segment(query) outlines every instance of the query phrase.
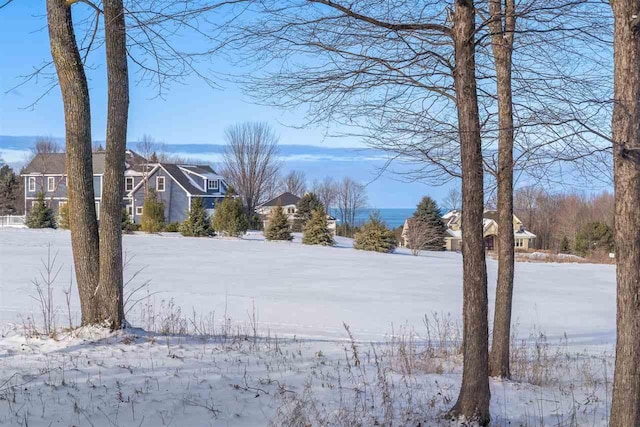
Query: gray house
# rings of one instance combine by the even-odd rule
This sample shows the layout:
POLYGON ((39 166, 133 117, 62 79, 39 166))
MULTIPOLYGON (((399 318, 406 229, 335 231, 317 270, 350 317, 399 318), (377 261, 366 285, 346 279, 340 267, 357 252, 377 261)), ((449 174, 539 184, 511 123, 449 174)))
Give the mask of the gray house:
MULTIPOLYGON (((210 214, 224 197, 229 185, 208 165, 187 165, 163 163, 150 163, 132 150, 127 150, 126 157, 125 183, 123 205, 127 210, 133 222, 140 223, 142 215, 145 195, 149 189, 154 189, 158 198, 165 204, 165 222, 182 222, 186 217, 195 198, 202 198, 206 209, 210 214)), ((47 204, 57 213, 60 207, 67 203, 67 188, 66 153, 54 153, 52 154, 38 154, 26 167, 21 174, 25 185, 25 213, 30 212, 39 192, 43 192, 47 204)), ((99 219, 105 156, 105 152, 94 152, 93 157, 93 180, 97 215, 99 219)))

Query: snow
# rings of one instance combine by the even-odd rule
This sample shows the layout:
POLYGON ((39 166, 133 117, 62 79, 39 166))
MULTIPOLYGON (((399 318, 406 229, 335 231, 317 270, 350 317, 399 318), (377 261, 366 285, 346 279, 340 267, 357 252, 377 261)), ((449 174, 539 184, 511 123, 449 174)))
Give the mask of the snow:
MULTIPOLYGON (((436 425, 439 414, 453 404, 460 381, 460 361, 454 355, 441 364, 446 369, 401 375, 393 368, 394 357, 386 356, 377 365, 372 348, 381 355, 401 329, 425 336, 424 315, 460 320, 462 312, 462 256, 452 252, 425 252, 416 258, 402 248, 392 255, 355 251, 349 239, 338 238, 338 246, 330 248, 301 245, 299 235, 290 243, 265 242, 260 233, 253 232, 241 239, 185 238, 175 234, 124 236, 124 246, 128 257, 127 278, 142 270, 131 282, 134 287, 148 281, 150 297, 131 311, 127 317, 134 326, 146 327, 151 306, 155 313, 179 306, 186 317, 210 318, 217 329, 229 318, 236 338, 155 335, 139 330, 114 334, 99 330, 81 330, 70 335, 60 333, 54 338, 34 338, 22 330, 29 317, 38 322, 38 305, 31 281, 38 276, 49 245, 62 269, 53 290, 59 327, 67 325, 63 290, 69 285, 72 264, 69 233, 61 230, 0 229, 0 425, 71 425, 268 425, 284 425, 297 409, 314 416, 313 426, 332 419, 344 403, 363 398, 355 389, 368 389, 367 398, 382 399, 385 380, 393 384, 392 418, 398 426, 410 419, 431 420, 424 425, 436 425), (357 341, 362 363, 356 370, 345 323, 357 341), (262 338, 244 340, 239 337, 254 325, 262 338), (407 395, 413 396, 415 407, 407 408, 407 395), (315 412, 310 409, 315 398, 320 403, 315 412), (380 381, 379 367, 389 379, 380 381)), ((492 412, 497 425, 555 425, 577 412, 582 424, 604 425, 610 391, 612 350, 615 339, 615 269, 612 265, 535 263, 516 264, 514 303, 514 326, 520 338, 536 340, 543 336, 550 345, 547 363, 556 379, 552 385, 535 386, 524 382, 492 382, 492 412), (567 356, 552 358, 560 350, 567 356), (570 366, 559 363, 570 359, 570 366)), ((377 409, 360 414, 366 426, 385 419, 383 401, 369 402, 377 409)), ((487 259, 490 306, 495 292, 497 262, 487 259)), ((75 289, 70 307, 76 324, 78 305, 75 289)))

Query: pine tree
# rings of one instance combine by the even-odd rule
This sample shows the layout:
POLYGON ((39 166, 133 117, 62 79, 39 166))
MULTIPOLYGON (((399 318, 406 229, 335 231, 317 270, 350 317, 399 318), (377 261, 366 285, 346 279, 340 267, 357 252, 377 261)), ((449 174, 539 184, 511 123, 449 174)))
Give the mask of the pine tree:
POLYGON ((329 229, 325 212, 321 209, 315 209, 311 218, 306 224, 303 230, 303 237, 302 242, 303 244, 314 245, 333 246, 335 243, 332 235, 329 229))
MULTIPOLYGON (((10 166, 4 164, 0 169, 0 215, 10 215, 18 213, 18 199, 20 188, 19 180, 10 166)), ((2 161, 0 158, 0 164, 2 161)))
POLYGON ((248 220, 244 212, 241 200, 238 198, 234 197, 232 192, 228 192, 225 196, 223 200, 215 209, 212 221, 212 227, 215 232, 224 235, 237 237, 245 233, 248 229, 248 220))
POLYGON ((268 240, 278 240, 291 241, 293 238, 290 231, 290 226, 281 206, 278 204, 272 211, 272 216, 265 230, 265 238, 268 240))
POLYGON ((570 254, 571 253, 571 249, 569 240, 567 236, 565 234, 562 239, 560 245, 560 253, 566 254, 570 254))
POLYGON ((69 221, 69 210, 68 203, 66 203, 62 205, 59 205, 58 212, 58 227, 62 229, 68 229, 70 228, 69 221))
POLYGON ((432 240, 421 249, 439 251, 444 249, 444 241, 446 234, 446 225, 442 219, 440 210, 436 202, 432 198, 425 196, 417 206, 416 210, 412 216, 424 224, 429 228, 433 235, 437 236, 438 238, 432 240))
POLYGON ((150 233, 157 233, 163 231, 165 224, 164 210, 165 211, 164 203, 158 199, 155 190, 149 189, 147 194, 145 197, 143 205, 143 213, 141 221, 141 230, 150 233))
POLYGON ((191 205, 191 210, 189 211, 187 219, 180 225, 180 231, 183 236, 204 237, 212 235, 212 231, 209 219, 208 219, 202 198, 193 198, 191 205))
POLYGON ((293 230, 299 232, 303 230, 304 226, 311 218, 315 210, 320 209, 324 211, 324 207, 318 196, 314 193, 307 193, 297 202, 297 211, 294 219, 293 230))
POLYGON ((584 225, 576 235, 575 242, 575 249, 577 253, 583 256, 587 255, 592 251, 597 251, 597 250, 609 252, 613 251, 613 232, 609 226, 600 222, 593 222, 584 225))
POLYGON ((53 211, 45 204, 45 197, 43 192, 39 192, 37 196, 36 201, 26 219, 26 225, 30 228, 56 228, 56 224, 53 211))
POLYGON ((355 235, 354 242, 354 248, 360 250, 373 251, 386 253, 390 253, 395 250, 397 242, 393 231, 388 229, 380 217, 379 214, 374 212, 370 216, 369 221, 365 223, 355 235))

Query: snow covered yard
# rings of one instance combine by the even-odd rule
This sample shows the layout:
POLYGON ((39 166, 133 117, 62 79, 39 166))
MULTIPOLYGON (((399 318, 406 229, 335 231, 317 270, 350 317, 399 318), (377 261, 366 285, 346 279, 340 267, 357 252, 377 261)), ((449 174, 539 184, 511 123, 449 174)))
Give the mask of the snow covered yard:
MULTIPOLYGON (((402 250, 395 254, 377 254, 352 250, 348 239, 341 239, 337 248, 307 247, 298 243, 268 243, 255 233, 242 240, 184 238, 173 235, 154 236, 138 235, 125 236, 124 243, 129 259, 128 278, 141 269, 128 286, 134 288, 147 282, 150 296, 130 311, 128 318, 134 326, 170 332, 166 335, 136 330, 114 334, 99 330, 82 330, 48 339, 25 335, 21 327, 29 316, 38 324, 38 304, 31 281, 38 275, 50 244, 62 269, 53 289, 59 327, 68 325, 63 291, 70 283, 71 255, 68 231, 0 229, 0 425, 269 425, 389 425, 437 425, 437 417, 454 403, 460 381, 460 359, 452 348, 462 305, 460 254, 428 252, 417 258, 402 250)), ((615 269, 611 265, 517 263, 514 314, 520 339, 513 348, 515 382, 492 381, 492 413, 495 425, 605 425, 613 371, 611 354, 615 337, 615 269)), ((496 262, 488 260, 490 299, 494 296, 496 262)), ((73 322, 77 324, 77 299, 74 289, 71 305, 73 322)))

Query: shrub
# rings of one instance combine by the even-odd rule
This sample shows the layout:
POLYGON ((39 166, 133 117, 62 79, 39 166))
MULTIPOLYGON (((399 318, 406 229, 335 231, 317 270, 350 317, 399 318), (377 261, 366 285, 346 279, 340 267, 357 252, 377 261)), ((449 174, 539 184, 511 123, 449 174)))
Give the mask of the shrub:
POLYGON ((202 198, 193 198, 191 205, 191 209, 188 213, 187 219, 181 224, 176 225, 176 231, 180 231, 182 235, 186 236, 201 237, 209 236, 213 234, 209 220, 204 206, 204 202, 202 198))
POLYGON ((69 224, 69 210, 68 203, 66 203, 62 205, 59 205, 58 214, 58 227, 62 229, 69 229, 70 225, 69 224))
POLYGON ((286 216, 281 206, 277 205, 272 211, 272 216, 265 230, 265 238, 268 240, 278 240, 291 241, 293 238, 290 231, 290 227, 286 216))
POLYGON ((304 226, 311 218, 314 211, 320 209, 324 211, 324 207, 318 196, 314 193, 307 193, 297 202, 297 211, 294 220, 293 231, 299 232, 303 230, 304 226))
POLYGON ((593 222, 584 225, 576 235, 575 242, 575 251, 582 256, 584 256, 593 251, 603 251, 608 253, 613 250, 613 233, 609 226, 603 223, 597 222, 593 222))
POLYGON ((181 232, 181 228, 183 224, 184 223, 176 222, 166 223, 164 230, 162 231, 169 232, 181 232))
POLYGON ((214 231, 222 235, 233 236, 239 236, 245 233, 248 229, 248 220, 243 209, 241 200, 232 196, 229 192, 227 194, 221 203, 216 207, 212 220, 212 227, 214 231))
POLYGON ((139 229, 138 225, 133 223, 130 217, 126 208, 123 208, 122 213, 122 219, 121 226, 123 233, 128 234, 139 229))
POLYGON ((163 202, 157 199, 157 196, 155 190, 149 189, 144 201, 143 208, 143 212, 141 222, 141 230, 150 233, 155 233, 163 231, 165 227, 165 221, 164 212, 165 208, 163 202))
POLYGON ((355 235, 354 244, 354 248, 360 250, 373 251, 386 253, 390 253, 394 251, 396 247, 396 239, 393 231, 388 229, 377 213, 372 213, 369 219, 355 235))
POLYGON ((335 243, 332 235, 329 229, 325 212, 321 208, 314 211, 312 216, 303 229, 303 235, 302 244, 315 245, 331 246, 335 243))
POLYGON ((26 219, 26 225, 30 228, 56 228, 56 224, 53 211, 45 204, 45 197, 43 192, 39 192, 37 195, 36 201, 26 219))
POLYGON ((563 254, 569 254, 571 253, 571 249, 569 240, 567 236, 565 235, 561 241, 560 243, 560 247, 559 252, 563 254))
POLYGON ((427 239, 414 239, 419 246, 411 249, 420 250, 435 250, 437 251, 444 250, 446 231, 446 225, 442 219, 440 210, 436 202, 431 198, 425 195, 417 206, 416 210, 413 215, 414 219, 421 223, 414 226, 421 229, 421 234, 427 234, 431 237, 427 239))

